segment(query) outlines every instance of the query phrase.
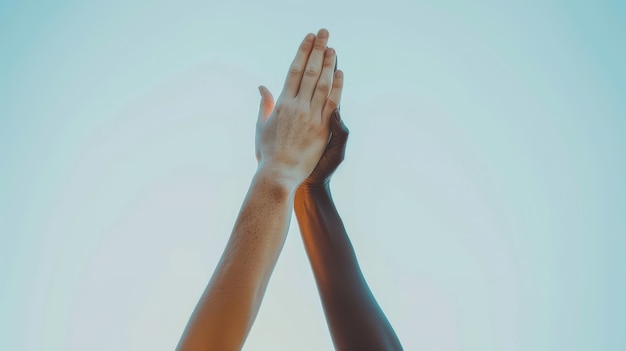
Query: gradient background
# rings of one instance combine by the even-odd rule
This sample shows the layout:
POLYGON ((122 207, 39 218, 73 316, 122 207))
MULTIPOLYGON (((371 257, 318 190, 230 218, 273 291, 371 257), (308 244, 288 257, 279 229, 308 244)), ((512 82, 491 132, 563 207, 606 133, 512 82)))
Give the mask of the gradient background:
MULTIPOLYGON (((256 86, 263 83, 277 96, 298 44, 307 32, 328 27, 346 80, 341 112, 351 131, 346 160, 332 182, 334 196, 372 289, 407 350, 625 350, 626 346, 626 7, 622 1, 402 1, 360 2, 267 0, 261 2, 165 1, 0 1, 0 350, 173 350, 219 258, 255 169, 254 126, 260 99, 256 86)), ((294 222, 245 350, 330 350, 332 345, 297 227, 294 222)))

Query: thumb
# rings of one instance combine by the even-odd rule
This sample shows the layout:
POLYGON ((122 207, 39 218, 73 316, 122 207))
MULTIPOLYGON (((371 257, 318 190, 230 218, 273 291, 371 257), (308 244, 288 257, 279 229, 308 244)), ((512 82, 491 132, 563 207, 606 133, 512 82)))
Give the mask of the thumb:
POLYGON ((343 122, 337 109, 335 109, 331 116, 331 121, 330 126, 331 136, 327 147, 327 151, 331 154, 335 155, 334 158, 338 164, 342 162, 345 156, 346 147, 349 131, 345 124, 343 122))
POLYGON ((259 112, 259 119, 264 121, 268 118, 272 111, 274 107, 275 103, 274 99, 270 91, 265 87, 261 85, 259 87, 259 91, 261 95, 261 100, 259 112))
POLYGON ((349 130, 343 121, 338 110, 340 109, 336 109, 332 112, 331 117, 330 130, 332 134, 332 139, 336 139, 337 142, 344 143, 347 139, 349 134, 349 130))

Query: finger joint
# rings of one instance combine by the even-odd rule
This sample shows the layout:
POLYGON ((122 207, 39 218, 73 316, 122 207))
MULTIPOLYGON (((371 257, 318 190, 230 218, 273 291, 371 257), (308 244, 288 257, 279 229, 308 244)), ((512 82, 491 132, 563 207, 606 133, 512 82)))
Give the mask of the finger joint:
POLYGON ((317 68, 317 67, 312 66, 308 66, 305 71, 304 74, 309 77, 314 77, 319 75, 319 71, 317 68))

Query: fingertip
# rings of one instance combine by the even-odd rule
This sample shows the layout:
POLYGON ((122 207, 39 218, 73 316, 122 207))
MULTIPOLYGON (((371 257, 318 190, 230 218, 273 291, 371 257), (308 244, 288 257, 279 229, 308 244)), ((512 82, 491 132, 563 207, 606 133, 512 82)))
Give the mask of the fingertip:
POLYGON ((329 31, 325 28, 320 28, 317 35, 318 37, 323 39, 329 37, 329 31))
POLYGON ((273 100, 273 97, 269 89, 266 87, 262 85, 260 86, 259 87, 259 91, 263 99, 273 100))

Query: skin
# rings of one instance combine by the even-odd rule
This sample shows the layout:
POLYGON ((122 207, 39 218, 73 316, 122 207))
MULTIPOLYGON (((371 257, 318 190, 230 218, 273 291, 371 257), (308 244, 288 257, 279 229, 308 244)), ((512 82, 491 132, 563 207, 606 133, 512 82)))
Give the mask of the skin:
POLYGON ((284 243, 291 215, 295 193, 298 187, 314 169, 327 145, 330 133, 329 120, 340 101, 343 84, 342 72, 333 70, 336 55, 333 49, 327 48, 329 32, 322 28, 316 35, 308 34, 301 44, 289 70, 283 89, 276 103, 271 93, 263 85, 259 88, 262 98, 256 129, 256 151, 258 166, 228 242, 215 271, 203 293, 190 319, 177 347, 179 351, 219 350, 224 351, 241 349, 257 314, 270 277, 284 243))
POLYGON ((344 226, 332 199, 329 183, 332 175, 344 158, 345 148, 348 137, 348 130, 341 120, 339 112, 335 111, 331 120, 331 130, 332 136, 326 149, 318 164, 312 173, 298 189, 296 193, 294 208, 308 257, 311 264, 331 334, 336 350, 403 350, 395 333, 369 288, 359 267, 356 256, 344 226))

